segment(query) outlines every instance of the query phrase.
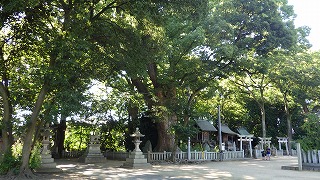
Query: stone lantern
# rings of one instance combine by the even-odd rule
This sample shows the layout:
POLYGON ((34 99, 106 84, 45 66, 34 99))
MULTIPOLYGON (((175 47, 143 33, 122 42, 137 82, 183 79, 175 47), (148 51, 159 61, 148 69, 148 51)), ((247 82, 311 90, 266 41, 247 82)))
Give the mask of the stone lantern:
POLYGON ((43 132, 41 133, 43 137, 42 143, 43 145, 42 153, 40 154, 51 154, 50 149, 49 151, 50 145, 50 137, 51 137, 53 133, 50 131, 49 124, 46 124, 46 127, 45 127, 43 132))
POLYGON ((142 141, 141 142, 140 138, 146 136, 142 134, 141 134, 138 127, 137 129, 136 127, 136 131, 132 134, 129 136, 133 137, 134 141, 133 139, 133 143, 135 144, 135 150, 134 148, 133 152, 141 152, 140 148, 139 147, 139 146, 142 141))
POLYGON ((140 149, 139 146, 142 141, 141 142, 140 138, 146 136, 142 134, 141 134, 138 127, 137 129, 136 127, 136 131, 131 135, 130 136, 134 138, 133 142, 135 145, 135 149, 129 154, 129 158, 127 158, 125 163, 124 163, 122 167, 129 168, 148 168, 152 166, 148 163, 147 164, 147 160, 140 149))
POLYGON ((35 172, 59 172, 63 171, 55 166, 57 165, 54 161, 54 160, 51 155, 50 146, 50 137, 51 137, 53 133, 52 133, 48 123, 47 123, 44 128, 42 133, 41 134, 43 138, 42 141, 42 148, 40 156, 41 156, 41 164, 39 168, 35 170, 37 171, 35 172))

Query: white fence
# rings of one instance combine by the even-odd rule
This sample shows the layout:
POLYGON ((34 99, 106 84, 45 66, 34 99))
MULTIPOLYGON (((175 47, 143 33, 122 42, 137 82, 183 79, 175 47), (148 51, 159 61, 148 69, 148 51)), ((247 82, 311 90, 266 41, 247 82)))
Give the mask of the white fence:
POLYGON ((301 152, 302 160, 302 165, 305 166, 319 166, 320 168, 320 150, 309 150, 306 152, 302 150, 301 152))
POLYGON ((300 143, 297 143, 297 147, 298 165, 298 170, 305 170, 320 171, 320 150, 308 150, 306 153, 305 151, 301 149, 300 143))
MULTIPOLYGON (((273 149, 271 151, 271 155, 274 156, 284 156, 286 154, 285 150, 281 150, 273 149)), ((254 152, 256 158, 260 158, 262 157, 262 153, 260 153, 264 150, 255 149, 254 152)), ((297 154, 297 150, 293 150, 292 148, 291 153, 291 155, 294 156, 298 155, 297 154)))
MULTIPOLYGON (((221 160, 228 160, 243 159, 244 157, 244 151, 226 151, 222 153, 214 152, 209 152, 205 151, 201 152, 197 151, 192 151, 190 152, 190 156, 188 159, 188 153, 186 152, 177 152, 175 156, 177 160, 184 161, 208 161, 221 160)), ((168 152, 164 151, 165 152, 154 152, 144 153, 144 154, 149 162, 166 161, 170 161, 172 158, 172 152, 168 152)), ((129 157, 129 152, 107 152, 104 154, 108 159, 117 160, 124 160, 129 157)))

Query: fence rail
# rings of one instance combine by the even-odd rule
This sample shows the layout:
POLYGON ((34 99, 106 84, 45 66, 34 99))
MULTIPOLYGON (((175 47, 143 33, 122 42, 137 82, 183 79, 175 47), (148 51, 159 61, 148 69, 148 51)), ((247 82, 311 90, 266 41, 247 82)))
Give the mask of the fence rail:
POLYGON ((306 152, 302 150, 301 152, 302 158, 302 165, 311 166, 319 166, 320 168, 320 150, 309 150, 306 152))
MULTIPOLYGON (((223 160, 244 159, 244 151, 226 151, 220 154, 221 153, 216 152, 212 152, 202 151, 204 152, 198 151, 192 151, 191 153, 190 151, 190 156, 188 159, 188 153, 186 152, 178 152, 174 155, 177 160, 186 161, 209 161, 220 160, 220 158, 223 160)), ((154 152, 144 153, 148 161, 149 162, 166 161, 170 160, 172 156, 172 152, 168 152, 164 151, 165 152, 154 152)), ((115 160, 124 160, 129 157, 129 152, 106 152, 104 155, 108 158, 106 159, 115 160)))
MULTIPOLYGON (((282 150, 272 149, 271 151, 271 155, 274 156, 282 156, 287 155, 286 152, 287 151, 282 150)), ((256 158, 261 158, 262 156, 262 151, 264 150, 255 149, 254 152, 256 158)), ((297 150, 292 149, 291 151, 291 155, 294 156, 298 155, 297 154, 297 150)))
POLYGON ((72 151, 66 152, 68 151, 63 151, 62 153, 62 157, 60 158, 78 158, 84 154, 84 151, 72 151))
MULTIPOLYGON (((216 152, 196 151, 191 151, 190 154, 190 160, 220 160, 220 153, 216 152)), ((165 152, 150 152, 150 154, 146 153, 144 153, 145 156, 150 162, 155 161, 164 161, 170 159, 172 155, 172 152, 168 152, 164 151, 165 152)), ((125 159, 129 157, 129 152, 103 152, 104 156, 111 160, 127 160, 125 159)), ((222 156, 223 160, 236 159, 240 159, 245 157, 245 155, 244 151, 224 151, 222 156)), ((61 158, 79 158, 82 154, 83 156, 84 151, 71 151, 69 152, 63 152, 61 158)), ((176 155, 176 159, 184 160, 188 160, 188 153, 186 152, 177 152, 176 155)), ((272 155, 281 156, 283 156, 283 150, 277 150, 273 152, 272 151, 272 155)), ((260 150, 255 149, 254 152, 256 158, 260 158, 261 156, 261 150, 260 150)), ((296 150, 292 150, 291 155, 297 155, 297 151, 296 150)), ((308 158, 307 154, 305 157, 308 158)), ((55 158, 54 153, 52 153, 55 158)), ((320 159, 319 157, 316 158, 320 159)))

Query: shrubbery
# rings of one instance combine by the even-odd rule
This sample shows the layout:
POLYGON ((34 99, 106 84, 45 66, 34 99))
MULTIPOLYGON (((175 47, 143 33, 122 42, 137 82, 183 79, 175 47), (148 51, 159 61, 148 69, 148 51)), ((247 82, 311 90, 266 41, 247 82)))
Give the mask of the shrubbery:
MULTIPOLYGON (((9 173, 18 174, 21 163, 22 151, 23 144, 19 141, 17 141, 12 147, 11 149, 4 153, 3 158, 2 157, 0 164, 0 175, 4 175, 9 173)), ((32 151, 31 154, 29 165, 31 169, 34 169, 40 167, 41 163, 40 150, 40 144, 37 144, 32 151)))
POLYGON ((21 157, 15 157, 13 154, 12 150, 8 150, 10 151, 5 152, 5 154, 4 154, 0 164, 0 175, 4 175, 8 173, 10 171, 16 174, 19 172, 19 168, 21 163, 21 157))
POLYGON ((298 141, 301 145, 301 148, 305 150, 320 150, 320 119, 317 114, 313 113, 310 113, 305 120, 304 124, 303 124, 302 128, 305 132, 305 135, 301 137, 298 141))

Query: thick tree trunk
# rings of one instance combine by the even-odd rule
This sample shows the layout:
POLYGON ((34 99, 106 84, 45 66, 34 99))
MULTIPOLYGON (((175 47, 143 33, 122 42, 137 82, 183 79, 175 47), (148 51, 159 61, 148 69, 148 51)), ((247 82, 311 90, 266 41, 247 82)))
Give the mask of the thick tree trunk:
MULTIPOLYGON (((151 92, 147 84, 143 83, 142 79, 136 78, 131 78, 132 83, 137 89, 139 93, 143 94, 145 102, 149 109, 160 107, 170 108, 168 106, 173 104, 176 98, 176 92, 175 88, 170 83, 166 84, 159 83, 157 77, 158 73, 157 72, 157 67, 156 63, 150 63, 147 68, 148 74, 153 86, 151 92), (155 99, 156 96, 156 101, 155 99)), ((157 145, 155 148, 156 151, 172 151, 174 148, 174 134, 169 130, 175 122, 176 123, 177 119, 176 115, 173 114, 167 110, 160 108, 158 109, 163 116, 158 120, 157 125, 158 138, 157 145)))
POLYGON ((30 169, 28 165, 29 164, 29 160, 32 148, 33 140, 32 142, 35 131, 37 122, 39 114, 41 109, 46 95, 48 91, 48 89, 47 85, 43 85, 43 86, 36 101, 35 106, 31 115, 30 122, 28 123, 27 124, 26 132, 23 143, 22 158, 22 162, 20 168, 20 172, 19 176, 22 177, 26 177, 30 176, 30 169))
MULTIPOLYGON (((168 151, 172 152, 174 151, 175 139, 175 135, 171 130, 172 126, 177 122, 177 116, 173 112, 169 112, 169 108, 165 110, 161 108, 160 110, 162 115, 163 115, 161 120, 157 123, 158 138, 158 142, 156 148, 154 148, 158 151, 168 151)), ((171 104, 171 105, 175 103, 176 95, 176 90, 173 88, 167 88, 169 89, 164 88, 160 88, 156 91, 156 95, 158 99, 159 105, 167 107, 165 105, 171 104), (165 91, 163 90, 166 89, 165 91)))
POLYGON ((59 158, 63 157, 62 156, 63 151, 65 150, 64 145, 65 136, 66 124, 66 116, 62 115, 61 116, 61 120, 59 126, 58 124, 57 135, 57 142, 56 140, 57 145, 59 158))
POLYGON ((62 152, 65 150, 64 145, 65 134, 67 126, 66 116, 62 114, 61 115, 60 125, 59 123, 56 131, 57 135, 56 133, 56 138, 55 142, 57 145, 58 151, 58 155, 60 159, 62 156, 62 152))
MULTIPOLYGON (((3 109, 2 128, 2 135, 3 147, 2 151, 4 152, 8 150, 11 146, 13 143, 12 124, 11 119, 12 121, 12 105, 9 97, 9 93, 8 90, 5 85, 2 84, 2 82, 0 82, 0 96, 2 97, 3 103, 3 109)), ((0 151, 1 153, 1 149, 0 151)))
POLYGON ((172 123, 173 122, 170 122, 169 118, 166 118, 157 123, 158 140, 157 145, 155 149, 156 151, 160 152, 164 151, 168 151, 172 152, 174 149, 174 134, 171 134, 170 131, 170 127, 172 123))
POLYGON ((265 110, 264 103, 261 103, 260 108, 261 113, 262 127, 262 134, 263 138, 266 138, 266 114, 265 110))

